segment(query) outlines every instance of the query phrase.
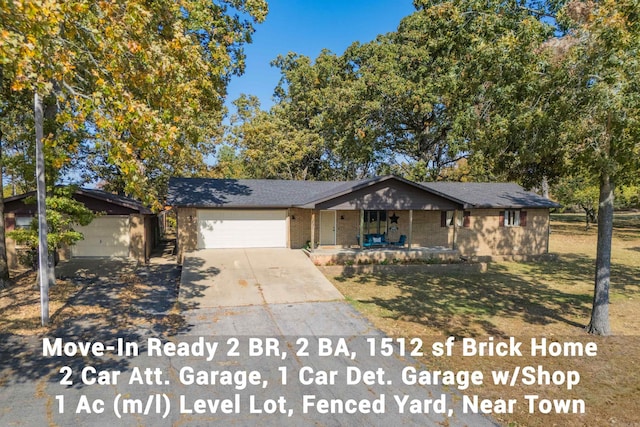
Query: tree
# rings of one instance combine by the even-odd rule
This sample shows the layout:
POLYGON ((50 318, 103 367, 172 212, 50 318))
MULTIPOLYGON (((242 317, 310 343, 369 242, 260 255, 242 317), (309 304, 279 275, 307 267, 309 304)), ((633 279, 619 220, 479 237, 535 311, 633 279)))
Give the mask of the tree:
POLYGON ((564 10, 564 17, 573 30, 571 34, 577 40, 569 49, 561 67, 566 77, 564 103, 574 110, 566 124, 568 128, 565 140, 572 146, 576 162, 599 180, 598 235, 593 306, 591 320, 587 328, 590 333, 605 335, 610 334, 609 317, 609 300, 611 249, 615 186, 638 179, 637 172, 640 168, 640 83, 637 77, 640 72, 640 63, 636 54, 640 49, 640 9, 637 1, 631 0, 613 1, 608 0, 597 3, 578 4, 570 2, 564 10))
POLYGON ((254 178, 305 179, 317 179, 322 168, 320 166, 323 147, 321 138, 317 133, 307 127, 295 128, 291 123, 291 118, 286 116, 290 106, 277 104, 268 112, 260 110, 257 98, 253 97, 242 97, 234 102, 239 112, 232 119, 233 129, 231 134, 236 147, 238 147, 245 164, 245 170, 248 175, 254 178))
MULTIPOLYGON (((266 114, 254 114, 242 120, 244 130, 253 125, 253 142, 240 138, 241 143, 253 146, 247 153, 261 152, 261 166, 272 160, 282 163, 288 160, 295 170, 306 170, 304 176, 328 179, 352 179, 378 173, 396 173, 418 180, 433 180, 460 175, 452 172, 460 161, 474 153, 470 145, 475 137, 469 130, 475 126, 476 108, 483 108, 477 94, 483 92, 485 70, 489 69, 501 76, 505 71, 514 82, 519 82, 520 72, 529 67, 527 60, 536 56, 528 48, 536 41, 541 42, 552 31, 516 1, 465 1, 416 2, 417 11, 402 20, 397 31, 383 35, 366 44, 354 43, 339 57, 325 50, 312 62, 309 58, 292 53, 277 58, 273 64, 281 69, 282 78, 275 91, 277 104, 266 114), (517 65, 498 69, 493 62, 495 55, 502 55, 502 66, 509 53, 518 53, 517 65), (295 158, 286 153, 307 152, 305 166, 300 169, 295 158), (261 133, 271 135, 261 141, 261 133)), ((539 151, 538 158, 525 161, 519 170, 541 164, 540 158, 549 159, 552 155, 539 151)), ((476 157, 465 173, 487 176, 476 157)), ((542 104, 528 120, 552 120, 545 116, 542 104)), ((516 96, 509 87, 505 87, 502 104, 516 96)), ((545 146, 546 134, 537 138, 539 147, 545 146)), ((495 122, 494 137, 500 129, 495 122)))
POLYGON ((592 176, 574 176, 563 177, 554 187, 554 194, 563 206, 570 207, 576 207, 583 210, 585 214, 585 218, 586 228, 589 228, 590 224, 597 224, 597 216, 599 192, 599 188, 592 176))
MULTIPOLYGON (((3 195, 0 195, 0 289, 9 279, 9 271, 7 258, 5 229, 4 206, 4 199, 3 195)), ((4 172, 2 154, 2 146, 3 134, 0 128, 0 189, 4 189, 3 176, 4 172)))
MULTIPOLYGON (((47 235, 47 245, 50 255, 54 256, 59 248, 71 246, 83 238, 83 234, 75 230, 75 226, 87 226, 96 215, 81 203, 71 198, 76 187, 70 187, 57 187, 52 190, 52 194, 46 200, 46 218, 49 231, 47 235)), ((37 219, 35 217, 29 228, 22 228, 6 233, 18 243, 29 247, 28 254, 31 268, 37 269, 38 229, 37 219)), ((26 199, 25 203, 35 203, 34 197, 26 199)))
POLYGON ((505 81, 504 73, 485 74, 485 87, 478 104, 486 113, 480 116, 485 123, 474 142, 474 150, 490 161, 490 166, 499 173, 512 173, 518 171, 540 181, 545 177, 558 177, 564 175, 593 177, 599 187, 598 218, 598 236, 592 316, 587 329, 590 333, 606 335, 611 332, 608 319, 612 231, 615 186, 637 180, 640 155, 640 101, 638 76, 640 71, 637 55, 640 45, 640 29, 637 0, 612 1, 606 0, 599 2, 567 2, 556 15, 564 35, 528 45, 529 59, 524 61, 506 44, 496 45, 496 49, 504 49, 508 59, 496 54, 492 60, 494 70, 513 64, 524 65, 523 77, 505 81), (539 118, 528 120, 532 107, 542 106, 539 118), (501 128, 506 136, 502 138, 486 137, 498 135, 501 128), (533 137, 541 132, 542 137, 533 137))
POLYGON ((378 152, 391 152, 395 158, 405 159, 410 168, 408 172, 418 180, 436 180, 444 168, 453 164, 468 152, 465 139, 457 132, 459 128, 456 122, 469 99, 467 88, 459 85, 461 65, 464 60, 467 46, 472 43, 472 25, 464 25, 466 20, 463 14, 446 3, 435 7, 419 7, 418 11, 403 19, 396 32, 380 36, 374 41, 363 45, 353 44, 344 55, 354 66, 354 72, 362 83, 358 88, 363 92, 355 99, 366 100, 363 112, 378 141, 378 152))
MULTIPOLYGON (((220 134, 226 85, 232 75, 242 73, 244 66, 242 44, 251 41, 253 27, 250 21, 261 22, 266 16, 267 7, 263 0, 234 0, 215 2, 209 0, 98 2, 88 1, 62 2, 41 0, 27 2, 19 1, 2 3, 0 10, 2 26, 2 68, 12 91, 39 91, 45 99, 45 116, 48 108, 57 125, 54 133, 50 133, 45 141, 49 161, 60 167, 80 158, 79 153, 91 153, 92 165, 112 165, 117 173, 104 178, 120 177, 114 186, 123 192, 157 205, 168 174, 202 170, 205 157, 220 134), (235 12, 243 12, 246 20, 235 12)), ((113 169, 94 167, 94 173, 113 169)))
MULTIPOLYGON (((265 0, 179 0, 94 2, 94 1, 17 0, 0 2, 0 81, 2 126, 13 121, 22 131, 31 120, 16 120, 24 110, 24 99, 32 99, 34 91, 42 98, 45 123, 44 148, 48 170, 47 179, 50 185, 71 168, 91 170, 93 180, 108 180, 111 189, 139 198, 159 209, 169 175, 201 171, 205 168, 204 159, 220 133, 226 87, 231 75, 242 73, 244 67, 243 44, 251 41, 254 23, 263 21, 268 10, 265 0), (91 163, 83 164, 80 160, 88 157, 91 163)), ((31 151, 34 133, 22 140, 16 133, 11 140, 31 151)), ((13 165, 21 175, 32 156, 26 156, 13 165)), ((24 173, 25 191, 33 180, 24 173)), ((0 261, 6 252, 0 244, 0 261)), ((6 148, 4 132, 1 141, 6 148)))
POLYGON ((216 156, 216 162, 212 175, 218 178, 233 178, 238 179, 243 178, 247 178, 246 166, 244 160, 234 147, 227 145, 221 145, 217 151, 216 156))

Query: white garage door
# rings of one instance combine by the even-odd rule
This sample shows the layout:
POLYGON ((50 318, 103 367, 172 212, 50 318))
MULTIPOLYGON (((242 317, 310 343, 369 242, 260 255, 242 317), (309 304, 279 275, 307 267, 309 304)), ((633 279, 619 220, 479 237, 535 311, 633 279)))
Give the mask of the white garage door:
POLYGON ((198 210, 198 248, 232 248, 255 247, 286 247, 286 210, 198 210))
POLYGON ((129 216, 104 216, 95 218, 88 226, 82 227, 77 227, 76 230, 84 234, 84 239, 72 246, 72 255, 75 257, 129 257, 130 231, 129 216))

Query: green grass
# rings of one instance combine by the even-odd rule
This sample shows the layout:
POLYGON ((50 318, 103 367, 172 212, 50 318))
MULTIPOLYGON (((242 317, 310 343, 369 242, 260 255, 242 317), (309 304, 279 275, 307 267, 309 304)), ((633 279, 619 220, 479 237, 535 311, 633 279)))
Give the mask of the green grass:
MULTIPOLYGON (((454 370, 479 369, 489 371, 498 367, 544 363, 546 369, 578 370, 582 375, 580 387, 570 392, 544 387, 536 391, 550 398, 585 398, 588 414, 580 416, 527 414, 527 410, 497 418, 506 425, 621 425, 640 425, 640 416, 636 408, 640 395, 640 337, 640 243, 640 213, 625 213, 615 215, 612 256, 610 321, 615 337, 594 337, 585 333, 584 326, 588 324, 593 296, 594 266, 597 230, 595 226, 585 230, 583 215, 576 214, 553 215, 550 251, 557 254, 557 260, 522 263, 513 262, 491 263, 486 273, 452 273, 445 276, 427 271, 408 274, 390 266, 386 271, 330 278, 351 304, 389 335, 409 337, 420 336, 493 337, 548 337, 559 340, 595 341, 599 347, 598 358, 554 358, 550 360, 477 358, 425 358, 425 364, 454 370)), ((523 389, 491 386, 486 385, 472 392, 491 398, 522 398, 523 389)))

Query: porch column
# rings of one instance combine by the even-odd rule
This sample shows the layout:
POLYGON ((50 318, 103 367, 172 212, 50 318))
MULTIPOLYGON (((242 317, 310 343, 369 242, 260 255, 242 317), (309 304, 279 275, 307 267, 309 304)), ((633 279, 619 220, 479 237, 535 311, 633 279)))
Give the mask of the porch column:
POLYGON ((358 242, 361 249, 365 248, 364 247, 363 245, 364 239, 364 220, 365 214, 364 209, 360 209, 359 230, 359 242, 358 242))
POLYGON ((460 212, 456 209, 454 210, 453 225, 453 234, 452 249, 455 250, 456 248, 457 235, 458 227, 458 212, 460 212))
POLYGON ((316 246, 315 245, 315 235, 316 215, 316 211, 314 208, 311 213, 311 241, 310 246, 311 250, 315 250, 316 246))
POLYGON ((408 241, 408 248, 411 249, 412 247, 412 236, 413 216, 413 210, 409 210, 409 222, 408 241))

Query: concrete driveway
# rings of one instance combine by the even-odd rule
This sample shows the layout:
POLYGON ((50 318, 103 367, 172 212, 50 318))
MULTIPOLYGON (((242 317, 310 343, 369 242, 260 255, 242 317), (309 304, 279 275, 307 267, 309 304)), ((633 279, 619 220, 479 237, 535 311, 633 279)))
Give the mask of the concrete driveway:
MULTIPOLYGON (((190 342, 204 338, 218 342, 225 350, 230 345, 241 350, 237 354, 223 352, 210 362, 197 358, 173 358, 169 363, 178 373, 186 366, 199 371, 227 368, 260 371, 268 383, 265 389, 240 393, 244 400, 252 392, 262 404, 267 405, 280 399, 291 412, 287 414, 276 412, 270 415, 239 413, 211 418, 199 417, 195 419, 180 417, 173 418, 174 424, 203 425, 239 425, 286 426, 311 425, 334 426, 424 426, 439 425, 462 426, 495 426, 491 420, 479 414, 464 413, 460 395, 437 385, 431 386, 408 384, 402 379, 403 368, 420 365, 397 347, 392 355, 380 356, 377 345, 390 340, 351 306, 301 251, 282 249, 235 249, 231 250, 202 250, 188 254, 184 259, 179 298, 184 308, 182 315, 190 328, 179 336, 179 341, 190 342), (352 413, 338 409, 326 411, 311 404, 312 400, 340 404, 348 402, 364 405, 384 402, 382 410, 374 413, 363 407, 352 413), (368 380, 348 376, 347 372, 367 374, 368 380), (258 351, 251 357, 252 342, 259 342, 258 351), (263 348, 268 340, 274 346, 269 354, 263 348), (381 375, 371 381, 373 374, 381 375)), ((172 382, 170 392, 194 399, 203 397, 200 390, 189 386, 177 385, 172 382)), ((218 396, 231 395, 233 390, 216 388, 218 396)), ((432 342, 424 341, 424 349, 430 348, 432 342)))
POLYGON ((302 251, 276 248, 249 248, 245 249, 214 249, 200 250, 186 254, 183 263, 179 301, 189 308, 203 308, 327 301, 342 300, 343 296, 322 274, 302 251))
MULTIPOLYGON (((44 355, 43 337, 23 337, 0 334, 0 426, 78 425, 87 426, 308 426, 495 426, 491 419, 463 410, 460 393, 453 387, 407 383, 402 370, 418 364, 396 345, 392 354, 381 355, 382 349, 389 350, 389 340, 346 301, 300 252, 284 250, 197 251, 186 259, 180 296, 189 305, 179 314, 157 308, 173 306, 177 272, 176 263, 139 266, 134 273, 142 284, 121 303, 116 300, 130 284, 122 281, 118 270, 79 265, 68 274, 84 274, 89 285, 70 303, 108 307, 115 321, 105 321, 103 313, 65 323, 45 336, 62 338, 71 353, 60 356, 44 355), (92 342, 105 343, 104 354, 75 355, 75 349, 92 342), (128 349, 121 354, 120 341, 128 349)), ((424 338, 424 351, 428 351, 434 338, 424 338)))

